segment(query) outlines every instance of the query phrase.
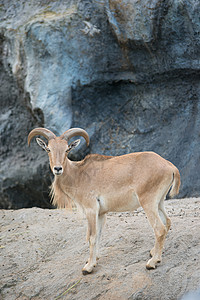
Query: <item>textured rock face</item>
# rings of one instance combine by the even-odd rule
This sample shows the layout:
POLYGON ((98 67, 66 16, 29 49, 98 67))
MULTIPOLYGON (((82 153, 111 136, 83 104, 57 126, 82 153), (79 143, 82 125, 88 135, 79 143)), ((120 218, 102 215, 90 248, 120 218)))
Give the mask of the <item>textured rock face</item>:
MULTIPOLYGON (((200 191, 199 156, 200 90, 199 76, 200 62, 200 24, 199 19, 200 5, 198 0, 154 1, 119 1, 115 0, 93 1, 73 0, 65 2, 43 1, 41 5, 36 1, 21 1, 17 3, 11 0, 2 2, 1 9, 0 49, 1 53, 0 71, 1 81, 0 85, 1 93, 0 111, 1 149, 0 201, 2 207, 29 207, 34 205, 48 207, 48 187, 50 183, 50 175, 47 156, 33 142, 29 150, 27 146, 27 134, 33 127, 44 126, 59 134, 71 127, 81 127, 87 130, 91 138, 91 144, 87 152, 116 155, 137 151, 153 150, 172 162, 180 169, 182 180, 181 196, 198 196, 200 191)), ((80 159, 86 153, 83 146, 71 155, 73 159, 80 159)))

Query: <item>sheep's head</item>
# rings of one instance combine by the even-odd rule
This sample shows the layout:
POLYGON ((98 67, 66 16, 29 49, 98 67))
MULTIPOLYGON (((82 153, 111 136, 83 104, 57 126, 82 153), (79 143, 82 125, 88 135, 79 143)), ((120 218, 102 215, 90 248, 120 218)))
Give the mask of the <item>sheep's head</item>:
POLYGON ((36 138, 36 140, 39 146, 40 146, 48 153, 50 162, 50 166, 53 173, 53 174, 57 176, 62 175, 65 165, 67 158, 68 153, 80 143, 80 139, 76 140, 70 144, 68 144, 68 142, 72 137, 77 136, 81 136, 85 138, 88 147, 89 143, 89 137, 88 133, 84 130, 79 128, 73 128, 66 131, 60 136, 58 137, 52 132, 49 130, 45 128, 35 128, 29 133, 28 138, 28 144, 29 146, 31 141, 34 136, 40 135, 44 137, 48 140, 48 144, 45 143, 42 139, 38 138, 36 138))

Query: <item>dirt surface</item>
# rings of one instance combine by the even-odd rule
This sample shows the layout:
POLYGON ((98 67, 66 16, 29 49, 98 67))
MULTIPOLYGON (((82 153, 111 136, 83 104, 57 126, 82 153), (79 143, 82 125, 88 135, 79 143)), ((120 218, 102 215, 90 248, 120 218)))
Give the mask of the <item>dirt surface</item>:
POLYGON ((67 212, 63 210, 52 210, 35 208, 16 210, 0 210, 1 237, 0 244, 0 289, 0 299, 14 300, 19 299, 54 299, 107 299, 119 300, 128 299, 179 299, 188 291, 195 290, 200 287, 200 198, 172 200, 166 201, 166 207, 172 221, 172 226, 166 240, 162 261, 157 269, 148 271, 144 266, 149 258, 149 251, 154 245, 154 235, 142 210, 131 213, 120 213, 108 215, 102 238, 101 249, 101 256, 93 273, 86 276, 82 275, 81 270, 87 260, 89 251, 85 238, 86 232, 86 221, 75 212, 67 212))

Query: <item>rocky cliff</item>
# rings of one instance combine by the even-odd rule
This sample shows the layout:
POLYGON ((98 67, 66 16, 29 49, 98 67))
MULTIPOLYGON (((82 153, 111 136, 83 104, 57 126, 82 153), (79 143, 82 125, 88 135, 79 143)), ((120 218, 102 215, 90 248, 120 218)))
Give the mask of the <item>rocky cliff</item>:
POLYGON ((175 0, 171 1, 145 0, 99 0, 95 1, 81 0, 57 1, 44 0, 39 2, 34 0, 22 1, 2 0, 0 7, 0 78, 1 101, 0 106, 0 121, 1 141, 0 206, 4 208, 15 208, 36 206, 49 207, 48 189, 51 179, 47 156, 34 142, 28 149, 26 136, 33 127, 44 126, 59 134, 71 127, 81 127, 88 131, 91 138, 90 148, 86 150, 84 145, 71 155, 73 159, 79 159, 88 152, 112 155, 118 155, 135 151, 153 150, 172 162, 179 168, 182 179, 181 196, 198 196, 200 192, 200 176, 199 172, 200 158, 199 150, 200 138, 200 84, 199 80, 200 70, 200 24, 199 20, 200 6, 199 0, 175 0))

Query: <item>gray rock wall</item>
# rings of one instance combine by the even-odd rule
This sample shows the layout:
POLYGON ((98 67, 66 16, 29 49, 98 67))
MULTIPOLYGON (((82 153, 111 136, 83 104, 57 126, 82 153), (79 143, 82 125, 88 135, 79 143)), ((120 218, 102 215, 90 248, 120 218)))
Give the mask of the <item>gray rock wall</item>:
POLYGON ((182 181, 180 196, 199 196, 200 188, 199 162, 200 84, 200 24, 199 20, 200 4, 198 0, 149 1, 113 0, 90 1, 84 0, 58 1, 20 1, 4 0, 0 7, 1 21, 0 26, 0 79, 0 119, 1 141, 0 206, 4 208, 13 208, 37 206, 50 207, 48 193, 51 177, 46 155, 34 142, 28 149, 26 136, 33 127, 44 126, 59 134, 71 127, 81 127, 87 130, 91 138, 90 147, 86 150, 84 144, 71 155, 71 159, 80 159, 87 153, 98 153, 112 155, 118 155, 135 151, 153 150, 174 163, 180 169, 182 181))

